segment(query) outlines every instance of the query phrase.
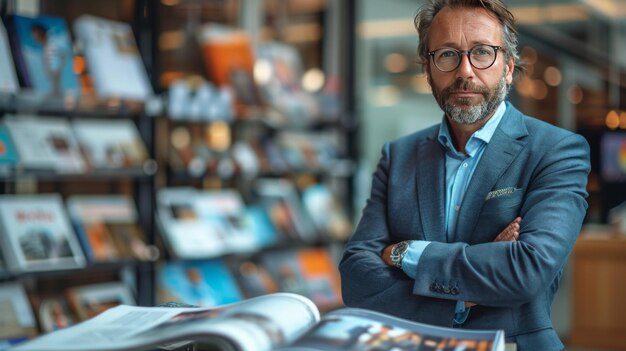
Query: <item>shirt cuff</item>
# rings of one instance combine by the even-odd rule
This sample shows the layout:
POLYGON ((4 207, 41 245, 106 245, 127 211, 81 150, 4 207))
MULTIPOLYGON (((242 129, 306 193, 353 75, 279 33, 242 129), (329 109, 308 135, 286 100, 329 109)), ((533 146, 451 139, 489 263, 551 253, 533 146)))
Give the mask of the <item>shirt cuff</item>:
POLYGON ((466 302, 458 300, 456 304, 454 320, 455 325, 456 324, 463 324, 466 320, 469 314, 470 310, 470 308, 465 308, 465 303, 466 302))
POLYGON ((415 279, 417 275, 417 268, 421 256, 426 247, 430 244, 430 241, 419 240, 415 240, 410 243, 405 255, 402 260, 402 270, 411 278, 415 279))

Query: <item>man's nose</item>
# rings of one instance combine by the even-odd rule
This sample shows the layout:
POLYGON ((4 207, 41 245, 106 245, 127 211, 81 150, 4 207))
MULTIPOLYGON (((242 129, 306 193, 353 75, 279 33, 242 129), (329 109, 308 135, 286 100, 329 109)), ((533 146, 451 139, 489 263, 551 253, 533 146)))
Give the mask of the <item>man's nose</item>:
POLYGON ((474 73, 474 71, 473 67, 470 62, 468 54, 464 53, 460 56, 461 61, 458 68, 457 67, 456 74, 457 78, 465 78, 465 79, 473 77, 474 73))

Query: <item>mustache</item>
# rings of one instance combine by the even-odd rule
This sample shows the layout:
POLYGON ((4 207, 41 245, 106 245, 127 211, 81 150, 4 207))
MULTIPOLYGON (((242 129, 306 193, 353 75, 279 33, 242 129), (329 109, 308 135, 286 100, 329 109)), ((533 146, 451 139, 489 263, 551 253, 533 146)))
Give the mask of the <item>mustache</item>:
POLYGON ((444 94, 447 95, 458 92, 470 92, 474 93, 485 94, 489 93, 489 89, 480 85, 476 84, 470 80, 464 79, 458 79, 450 86, 444 89, 444 94))

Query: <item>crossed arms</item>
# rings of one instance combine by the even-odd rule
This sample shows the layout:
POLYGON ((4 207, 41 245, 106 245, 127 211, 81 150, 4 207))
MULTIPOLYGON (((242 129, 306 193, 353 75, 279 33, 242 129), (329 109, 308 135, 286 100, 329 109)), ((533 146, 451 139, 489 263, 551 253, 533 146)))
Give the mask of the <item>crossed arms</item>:
MULTIPOLYGON (((570 134, 558 140, 553 140, 542 155, 524 156, 528 159, 520 161, 519 170, 508 170, 525 189, 524 201, 503 215, 509 216, 502 228, 519 216, 524 219, 517 237, 503 228, 504 235, 499 239, 472 245, 462 242, 431 242, 421 256, 416 279, 411 279, 399 269, 388 266, 385 262, 385 249, 396 242, 409 239, 424 239, 419 228, 402 228, 402 233, 391 230, 394 215, 400 215, 389 210, 388 198, 393 191, 410 191, 406 189, 394 189, 394 184, 390 184, 391 174, 399 168, 412 165, 392 164, 390 147, 385 148, 373 179, 372 192, 355 233, 346 247, 340 266, 344 299, 347 305, 374 309, 404 317, 442 324, 448 324, 457 300, 474 302, 481 305, 497 307, 514 307, 534 299, 554 282, 574 245, 586 210, 586 181, 589 170, 588 145, 582 137, 570 134), (453 296, 431 290, 432 282, 441 282, 458 287, 459 294, 453 296)), ((476 231, 482 231, 491 221, 487 218, 479 220, 476 231)), ((527 150, 528 155, 534 150, 527 150)))

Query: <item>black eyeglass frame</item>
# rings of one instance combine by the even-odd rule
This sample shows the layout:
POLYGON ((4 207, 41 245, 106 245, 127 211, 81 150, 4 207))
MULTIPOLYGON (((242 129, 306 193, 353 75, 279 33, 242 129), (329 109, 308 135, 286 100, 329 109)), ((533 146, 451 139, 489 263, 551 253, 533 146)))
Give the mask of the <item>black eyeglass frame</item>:
POLYGON ((480 70, 484 70, 489 68, 493 66, 497 59, 498 55, 498 51, 503 49, 501 46, 485 44, 478 44, 468 50, 459 50, 452 48, 446 47, 435 50, 428 52, 429 57, 430 56, 435 67, 442 72, 451 72, 457 69, 460 65, 462 61, 462 55, 467 55, 470 65, 475 68, 480 70), (490 47, 494 49, 494 59, 492 63, 486 67, 482 68, 476 67, 473 63, 471 57, 471 52, 478 47, 482 46, 486 46, 490 47), (455 67, 449 70, 442 70, 437 64, 434 58, 436 52, 442 50, 450 50, 454 51, 459 59, 455 67))

